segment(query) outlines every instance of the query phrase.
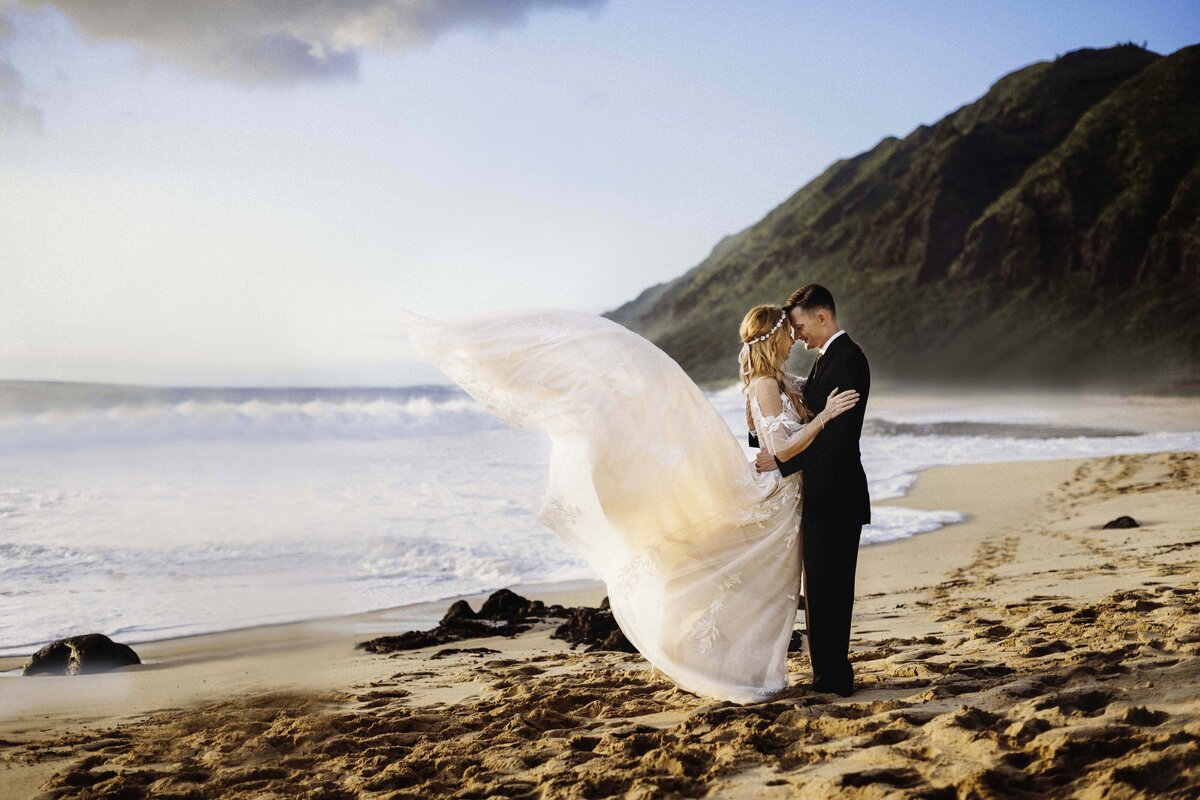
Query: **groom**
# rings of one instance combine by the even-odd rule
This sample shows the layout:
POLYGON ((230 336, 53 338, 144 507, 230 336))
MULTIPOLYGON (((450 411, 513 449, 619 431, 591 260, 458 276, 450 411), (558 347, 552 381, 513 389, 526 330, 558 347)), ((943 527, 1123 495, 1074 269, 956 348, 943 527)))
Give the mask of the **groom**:
POLYGON ((779 469, 784 476, 803 470, 802 554, 805 576, 805 615, 813 673, 810 689, 850 696, 854 690, 853 672, 848 656, 856 568, 861 526, 871 521, 867 483, 860 457, 859 442, 870 385, 869 362, 858 345, 839 327, 833 295, 821 285, 810 284, 795 291, 785 307, 794 339, 804 342, 806 349, 820 351, 802 391, 803 401, 814 415, 824 410, 830 392, 855 388, 862 399, 854 408, 834 420, 810 446, 786 462, 778 462, 764 449, 758 453, 757 468, 761 472, 779 469))

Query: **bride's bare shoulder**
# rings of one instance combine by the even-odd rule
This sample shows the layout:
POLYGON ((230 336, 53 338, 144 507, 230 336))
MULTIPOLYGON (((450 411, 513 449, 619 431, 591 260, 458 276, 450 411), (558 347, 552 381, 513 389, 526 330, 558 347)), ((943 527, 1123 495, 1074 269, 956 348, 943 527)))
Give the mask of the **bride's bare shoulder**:
POLYGON ((769 392, 780 392, 780 385, 777 379, 772 376, 765 376, 761 375, 755 377, 750 381, 749 388, 757 394, 769 392))

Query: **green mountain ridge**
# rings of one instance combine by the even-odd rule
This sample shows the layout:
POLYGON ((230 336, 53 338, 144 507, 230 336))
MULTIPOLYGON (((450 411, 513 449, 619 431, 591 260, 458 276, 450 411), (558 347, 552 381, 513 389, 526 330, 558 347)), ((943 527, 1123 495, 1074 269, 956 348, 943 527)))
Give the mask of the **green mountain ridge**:
POLYGON ((607 316, 651 338, 702 384, 736 379, 737 326, 746 309, 759 302, 780 302, 804 282, 823 282, 838 298, 840 319, 870 357, 874 373, 884 378, 1126 386, 1194 382, 1200 379, 1200 68, 1200 46, 1190 46, 1165 57, 1129 44, 1105 49, 1083 49, 1025 67, 999 79, 983 97, 902 138, 887 137, 868 152, 836 162, 749 228, 720 240, 705 260, 675 280, 649 288, 607 316))

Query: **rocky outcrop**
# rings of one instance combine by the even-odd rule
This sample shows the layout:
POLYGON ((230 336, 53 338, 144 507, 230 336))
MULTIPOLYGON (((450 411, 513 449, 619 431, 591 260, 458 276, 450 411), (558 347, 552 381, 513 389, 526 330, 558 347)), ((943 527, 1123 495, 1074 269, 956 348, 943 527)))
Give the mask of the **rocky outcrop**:
POLYGON ((502 589, 489 596, 477 613, 464 599, 453 603, 435 628, 423 631, 411 631, 397 635, 380 637, 358 644, 356 648, 375 653, 387 653, 445 644, 471 639, 499 636, 511 637, 530 629, 533 624, 551 619, 566 619, 551 636, 573 642, 593 645, 589 650, 601 649, 634 651, 620 631, 608 608, 607 597, 600 608, 576 607, 570 608, 527 599, 507 589, 502 589))

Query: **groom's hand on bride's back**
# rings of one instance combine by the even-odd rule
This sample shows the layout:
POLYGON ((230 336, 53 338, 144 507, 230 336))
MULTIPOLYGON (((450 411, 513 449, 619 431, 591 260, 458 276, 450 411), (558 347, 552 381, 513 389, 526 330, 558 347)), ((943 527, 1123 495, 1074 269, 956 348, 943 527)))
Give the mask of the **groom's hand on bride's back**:
POLYGON ((774 457, 765 448, 759 450, 755 461, 756 467, 758 472, 767 472, 777 470, 778 466, 774 457))

